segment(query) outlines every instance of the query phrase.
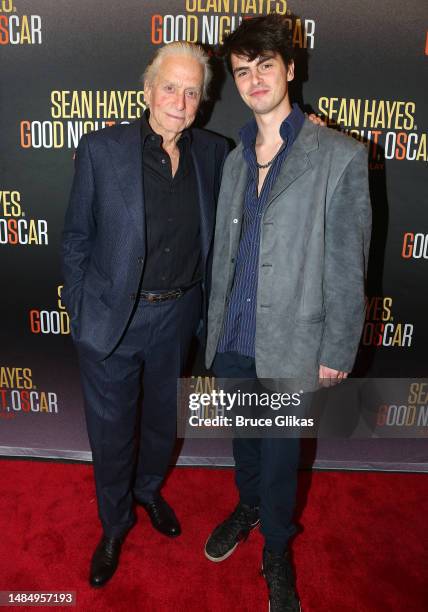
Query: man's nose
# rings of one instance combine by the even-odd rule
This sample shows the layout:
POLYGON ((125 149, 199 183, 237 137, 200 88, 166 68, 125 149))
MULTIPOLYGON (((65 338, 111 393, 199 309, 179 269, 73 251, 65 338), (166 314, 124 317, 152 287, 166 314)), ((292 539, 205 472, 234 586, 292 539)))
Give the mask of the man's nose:
POLYGON ((262 83, 262 78, 257 68, 254 68, 251 72, 251 76, 252 84, 254 85, 258 85, 261 81, 262 83))
POLYGON ((179 110, 183 110, 185 107, 185 94, 184 90, 183 92, 178 91, 176 94, 176 109, 179 110))

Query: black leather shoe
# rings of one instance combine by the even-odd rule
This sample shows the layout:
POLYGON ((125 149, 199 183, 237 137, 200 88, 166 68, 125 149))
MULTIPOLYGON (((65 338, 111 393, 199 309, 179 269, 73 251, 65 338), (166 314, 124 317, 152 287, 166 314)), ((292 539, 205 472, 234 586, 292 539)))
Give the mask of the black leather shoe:
POLYGON ((122 539, 103 536, 94 552, 91 563, 89 583, 92 587, 101 587, 112 577, 116 570, 118 565, 122 543, 122 539))
POLYGON ((137 501, 146 511, 154 528, 161 533, 169 537, 178 537, 181 533, 181 528, 177 518, 173 510, 165 500, 159 494, 151 503, 144 503, 137 500, 137 501))

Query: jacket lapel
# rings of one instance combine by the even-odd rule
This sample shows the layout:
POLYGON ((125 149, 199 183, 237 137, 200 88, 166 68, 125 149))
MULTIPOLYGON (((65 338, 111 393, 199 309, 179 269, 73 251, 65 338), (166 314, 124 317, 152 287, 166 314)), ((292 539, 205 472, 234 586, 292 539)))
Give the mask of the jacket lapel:
POLYGON ((139 120, 129 125, 129 129, 123 131, 117 140, 111 138, 108 142, 109 149, 113 160, 113 165, 127 210, 140 237, 144 241, 144 214, 143 191, 143 182, 141 130, 141 124, 139 120))
POLYGON ((270 206, 273 201, 279 196, 297 179, 312 167, 308 154, 308 152, 318 147, 317 131, 308 120, 306 120, 289 154, 286 158, 270 194, 266 205, 266 209, 270 206))
POLYGON ((285 160, 275 183, 269 196, 266 208, 268 208, 275 199, 279 196, 298 178, 308 170, 311 166, 309 158, 305 151, 300 149, 298 150, 293 147, 290 153, 285 160))
POLYGON ((208 254, 212 239, 215 220, 214 181, 214 160, 207 156, 207 144, 200 139, 196 132, 192 132, 192 141, 191 152, 194 165, 197 184, 198 200, 200 211, 200 221, 201 241, 202 253, 205 261, 208 254))

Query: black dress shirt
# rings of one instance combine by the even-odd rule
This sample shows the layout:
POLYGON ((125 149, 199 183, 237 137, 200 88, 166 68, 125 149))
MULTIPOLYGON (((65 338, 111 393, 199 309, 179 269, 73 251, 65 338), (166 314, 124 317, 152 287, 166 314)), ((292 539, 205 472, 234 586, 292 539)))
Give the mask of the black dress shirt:
POLYGON ((200 214, 195 171, 191 155, 191 134, 189 130, 184 131, 177 144, 180 152, 178 168, 173 178, 170 156, 162 149, 162 137, 152 131, 145 114, 142 119, 143 186, 144 192, 146 236, 147 251, 141 289, 146 290, 168 290, 187 286, 201 279, 202 271, 200 228, 200 214))

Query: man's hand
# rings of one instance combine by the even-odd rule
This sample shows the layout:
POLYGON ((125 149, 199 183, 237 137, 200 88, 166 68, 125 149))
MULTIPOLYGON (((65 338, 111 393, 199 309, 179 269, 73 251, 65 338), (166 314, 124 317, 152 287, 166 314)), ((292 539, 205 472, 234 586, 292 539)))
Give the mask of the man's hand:
POLYGON ((319 117, 316 114, 312 113, 308 115, 307 114, 308 119, 313 123, 316 125, 318 125, 324 127, 326 126, 326 122, 325 122, 319 117))
POLYGON ((346 372, 336 370, 320 364, 319 371, 319 384, 324 387, 330 387, 335 385, 339 383, 348 376, 348 373, 346 372))

